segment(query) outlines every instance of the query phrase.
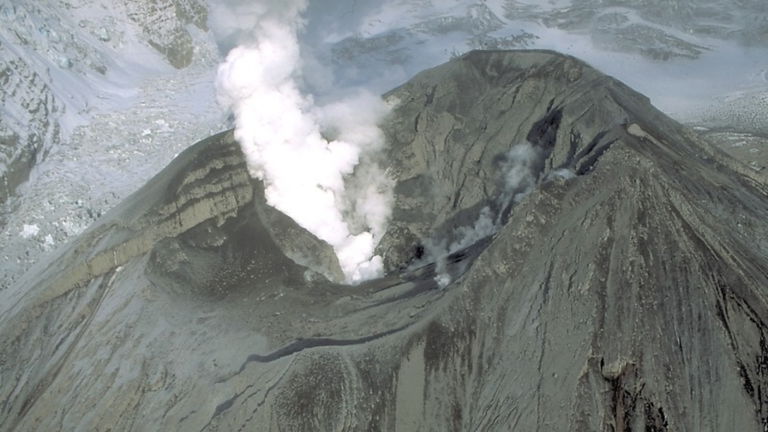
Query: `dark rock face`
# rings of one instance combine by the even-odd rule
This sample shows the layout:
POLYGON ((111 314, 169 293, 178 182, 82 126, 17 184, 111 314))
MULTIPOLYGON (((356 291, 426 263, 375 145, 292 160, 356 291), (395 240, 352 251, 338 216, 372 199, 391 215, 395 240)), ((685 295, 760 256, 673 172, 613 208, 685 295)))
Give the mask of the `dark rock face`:
POLYGON ((474 52, 422 74, 385 96, 398 103, 386 125, 391 171, 397 182, 393 221, 380 247, 391 274, 354 288, 330 283, 339 268, 330 248, 264 204, 260 184, 250 178, 231 134, 220 134, 192 147, 149 183, 81 237, 5 293, 0 304, 0 430, 459 430, 572 430, 583 431, 764 430, 768 425, 768 300, 768 186, 649 105, 644 97, 571 57, 535 52, 474 52), (529 141, 539 159, 531 168, 539 186, 512 206, 494 209, 504 216, 500 231, 447 258, 451 284, 437 288, 434 265, 400 271, 424 256, 423 241, 449 235, 474 220, 482 207, 500 202, 499 170, 512 146, 529 141), (551 175, 564 168, 573 174, 564 178, 551 175))
POLYGON ((172 66, 180 69, 189 66, 193 61, 195 54, 194 41, 187 26, 193 25, 201 30, 207 31, 207 24, 208 12, 206 3, 196 0, 128 0, 124 2, 128 18, 141 28, 143 35, 151 46, 163 55, 172 66))
POLYGON ((27 179, 38 158, 60 140, 58 117, 62 114, 63 105, 55 96, 45 79, 20 57, 4 44, 0 42, 0 109, 4 114, 0 119, 0 204, 5 203, 8 198, 13 195, 17 187, 27 179))
POLYGON ((554 57, 549 53, 532 51, 520 56, 478 51, 469 54, 458 60, 420 74, 403 86, 389 93, 387 98, 400 101, 386 127, 390 149, 388 156, 399 179, 392 228, 380 247, 387 253, 389 267, 407 258, 399 246, 412 244, 414 239, 439 236, 467 222, 464 214, 495 199, 500 195, 498 158, 515 145, 530 141, 543 156, 539 177, 546 177, 551 171, 567 168, 583 174, 592 169, 600 157, 615 141, 629 122, 630 114, 620 103, 633 104, 649 110, 647 99, 614 80, 572 58, 554 57))

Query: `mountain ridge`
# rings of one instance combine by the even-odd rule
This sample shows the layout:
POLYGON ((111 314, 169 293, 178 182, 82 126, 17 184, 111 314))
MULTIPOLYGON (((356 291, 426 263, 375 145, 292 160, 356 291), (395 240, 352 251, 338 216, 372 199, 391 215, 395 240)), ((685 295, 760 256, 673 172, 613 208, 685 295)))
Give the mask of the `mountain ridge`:
POLYGON ((0 376, 14 378, 0 380, 0 431, 48 428, 177 429, 228 430, 251 426, 269 430, 703 430, 758 430, 768 424, 767 378, 764 372, 768 308, 768 241, 766 184, 734 169, 723 155, 708 151, 705 142, 649 105, 647 99, 576 59, 551 52, 473 52, 417 76, 384 97, 399 102, 382 126, 389 145, 385 155, 396 183, 392 222, 379 248, 391 274, 353 288, 332 283, 322 273, 333 274, 332 250, 279 214, 265 215, 259 183, 250 178, 231 134, 222 133, 196 145, 64 251, 47 274, 28 274, 4 299, 0 325, 0 376), (178 229, 147 241, 106 272, 89 275, 63 292, 49 287, 75 263, 141 237, 141 232, 167 219, 178 229), (486 204, 504 217, 496 231, 445 257, 445 270, 420 247, 469 227, 486 204), (503 200, 509 151, 529 145, 534 159, 525 169, 536 185, 514 201, 503 200), (297 246, 317 257, 314 263, 297 263, 297 246), (184 199, 200 207, 185 226, 184 199), (221 191, 242 189, 242 199, 216 198, 221 191), (452 276, 442 289, 435 279, 443 270, 452 276), (270 232, 278 222, 291 229, 270 232), (570 175, 550 175, 564 168, 570 175))

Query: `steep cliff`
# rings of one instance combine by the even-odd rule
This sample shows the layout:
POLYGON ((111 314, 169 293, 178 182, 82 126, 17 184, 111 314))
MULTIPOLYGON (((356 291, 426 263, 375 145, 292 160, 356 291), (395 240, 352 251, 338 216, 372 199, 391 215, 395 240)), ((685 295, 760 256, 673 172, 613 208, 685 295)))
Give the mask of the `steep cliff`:
POLYGON ((15 190, 17 186, 26 180, 37 159, 45 149, 60 142, 59 119, 63 110, 63 106, 54 95, 45 77, 39 74, 21 57, 16 54, 0 40, 0 115, 0 170, 0 204, 4 203, 15 190))

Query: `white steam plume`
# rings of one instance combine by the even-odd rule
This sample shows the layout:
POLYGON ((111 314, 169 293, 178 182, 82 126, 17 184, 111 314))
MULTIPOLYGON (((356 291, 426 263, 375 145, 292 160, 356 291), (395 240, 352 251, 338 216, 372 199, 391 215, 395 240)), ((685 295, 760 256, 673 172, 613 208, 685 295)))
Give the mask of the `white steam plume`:
POLYGON ((435 280, 440 287, 446 287, 452 279, 448 271, 447 262, 448 256, 464 249, 481 240, 498 232, 503 223, 502 214, 506 208, 519 202, 534 189, 538 181, 539 173, 539 167, 545 155, 528 142, 513 146, 505 155, 501 167, 501 188, 499 196, 495 199, 495 207, 499 209, 496 213, 489 205, 482 208, 478 217, 472 225, 457 227, 450 237, 454 239, 450 244, 445 240, 437 242, 432 241, 425 244, 428 254, 435 258, 436 268, 435 280))
POLYGON ((236 32, 241 44, 230 51, 225 61, 218 69, 217 88, 220 102, 235 114, 235 137, 243 150, 251 174, 264 181, 267 203, 293 218, 300 225, 333 247, 348 282, 354 283, 381 275, 383 268, 381 257, 374 255, 374 249, 385 230, 390 211, 390 194, 386 178, 366 156, 383 146, 383 137, 376 123, 388 111, 381 98, 362 92, 346 99, 324 106, 316 106, 310 96, 301 93, 299 84, 301 63, 298 35, 301 25, 301 13, 307 5, 304 1, 257 3, 253 7, 244 9, 243 3, 229 10, 231 14, 248 16, 252 26, 250 34, 244 31, 242 20, 237 20, 236 32), (367 181, 365 185, 348 188, 346 180, 355 172, 355 179, 367 181))

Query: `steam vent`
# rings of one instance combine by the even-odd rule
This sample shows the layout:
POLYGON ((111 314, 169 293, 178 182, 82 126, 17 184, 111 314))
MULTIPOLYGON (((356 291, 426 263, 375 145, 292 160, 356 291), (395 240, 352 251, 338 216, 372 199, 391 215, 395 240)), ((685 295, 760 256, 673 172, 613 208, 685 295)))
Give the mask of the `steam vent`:
POLYGON ((339 285, 340 271, 333 249, 266 204, 262 184, 250 177, 232 132, 225 132, 193 145, 146 185, 11 288, 0 308, 0 431, 238 431, 768 431, 768 182, 765 175, 745 168, 651 106, 647 98, 576 59, 546 51, 474 51, 421 74, 383 96, 395 107, 383 126, 387 141, 386 168, 396 182, 392 220, 376 252, 382 255, 388 276, 356 286, 339 285), (505 202, 501 172, 512 147, 528 142, 538 156, 528 167, 537 179, 531 192, 505 202), (497 230, 446 256, 441 263, 429 262, 428 242, 449 241, 476 222, 485 208, 501 219, 497 230), (441 270, 451 281, 442 287, 435 278, 441 270))

